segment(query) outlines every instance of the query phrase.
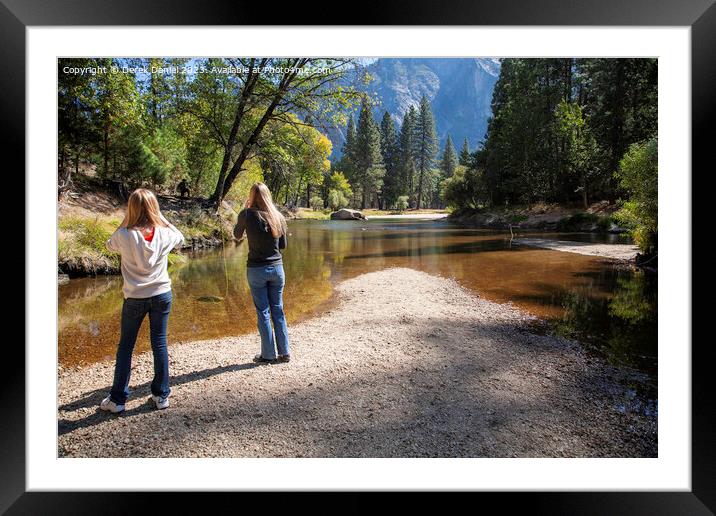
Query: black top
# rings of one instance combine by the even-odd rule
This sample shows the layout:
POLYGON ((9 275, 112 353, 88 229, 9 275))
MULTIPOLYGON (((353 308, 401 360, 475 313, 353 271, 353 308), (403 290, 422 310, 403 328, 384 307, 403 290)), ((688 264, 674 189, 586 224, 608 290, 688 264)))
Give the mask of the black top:
POLYGON ((249 247, 248 262, 249 267, 265 266, 282 262, 282 256, 279 249, 285 249, 287 242, 286 234, 282 234, 279 238, 274 238, 271 232, 271 228, 266 220, 259 211, 252 208, 246 208, 239 213, 237 223, 234 229, 234 236, 238 239, 242 239, 245 230, 247 235, 249 247))

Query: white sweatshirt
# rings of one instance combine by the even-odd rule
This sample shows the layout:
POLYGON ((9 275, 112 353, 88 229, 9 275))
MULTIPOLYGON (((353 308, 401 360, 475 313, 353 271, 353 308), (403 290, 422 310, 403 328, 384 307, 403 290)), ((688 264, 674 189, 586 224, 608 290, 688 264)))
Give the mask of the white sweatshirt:
POLYGON ((171 290, 171 282, 167 270, 167 256, 173 248, 184 241, 184 236, 171 223, 169 227, 156 226, 151 242, 146 241, 139 230, 120 227, 113 233, 105 245, 110 251, 120 253, 121 257, 121 271, 124 279, 123 292, 125 298, 149 298, 167 292, 171 290))

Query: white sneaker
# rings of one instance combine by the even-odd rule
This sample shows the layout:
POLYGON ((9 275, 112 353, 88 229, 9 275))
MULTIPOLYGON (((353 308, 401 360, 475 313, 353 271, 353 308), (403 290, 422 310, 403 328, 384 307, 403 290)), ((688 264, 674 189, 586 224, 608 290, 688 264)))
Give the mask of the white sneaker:
POLYGON ((125 409, 125 404, 119 405, 113 402, 108 395, 100 404, 100 409, 106 411, 110 412, 115 413, 123 412, 125 409))
POLYGON ((169 401, 168 396, 163 398, 159 396, 152 395, 151 398, 154 402, 156 406, 157 409, 165 409, 169 407, 169 401))

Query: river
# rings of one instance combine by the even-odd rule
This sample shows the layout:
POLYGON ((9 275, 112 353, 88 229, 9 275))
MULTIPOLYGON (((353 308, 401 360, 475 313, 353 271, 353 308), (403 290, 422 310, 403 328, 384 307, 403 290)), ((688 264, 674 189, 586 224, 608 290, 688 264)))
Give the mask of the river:
MULTIPOLYGON (((334 283, 367 272, 395 266, 408 267, 451 278, 484 298, 499 302, 511 302, 546 321, 547 330, 582 341, 589 349, 615 364, 631 366, 655 377, 657 365, 657 276, 590 256, 515 245, 504 232, 464 228, 442 220, 414 220, 374 219, 367 221, 289 221, 289 244, 283 256, 286 274, 285 305, 289 325, 323 311, 332 304, 334 283)), ((174 302, 169 324, 170 343, 207 339, 256 331, 256 318, 245 276, 247 245, 230 243, 225 248, 191 254, 186 264, 171 272, 174 291, 174 302), (199 300, 208 296, 213 301, 199 300)), ((74 279, 59 288, 58 360, 62 366, 76 366, 113 358, 119 334, 119 316, 122 303, 121 276, 74 279)), ((529 233, 530 237, 620 243, 625 239, 615 235, 529 233)), ((144 322, 137 344, 137 351, 149 350, 148 323, 144 322)), ((406 296, 419 296, 421 292, 406 292, 406 296)))

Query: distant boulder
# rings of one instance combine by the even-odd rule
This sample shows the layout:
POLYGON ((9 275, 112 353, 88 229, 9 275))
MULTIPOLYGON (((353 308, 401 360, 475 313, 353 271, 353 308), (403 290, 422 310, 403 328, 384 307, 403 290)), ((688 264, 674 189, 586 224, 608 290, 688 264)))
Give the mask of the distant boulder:
POLYGON ((345 209, 340 209, 334 212, 330 215, 331 220, 366 220, 366 218, 360 211, 356 210, 349 209, 343 208, 345 209))

